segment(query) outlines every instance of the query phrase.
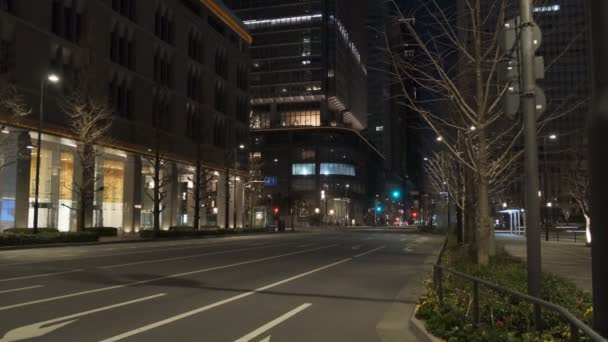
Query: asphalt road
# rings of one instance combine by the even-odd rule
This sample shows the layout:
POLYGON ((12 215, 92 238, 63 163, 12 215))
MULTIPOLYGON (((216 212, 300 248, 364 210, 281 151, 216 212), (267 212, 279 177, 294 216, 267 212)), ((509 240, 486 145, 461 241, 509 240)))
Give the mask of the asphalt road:
POLYGON ((172 241, 0 251, 0 342, 28 340, 35 341, 239 341, 381 341, 382 320, 395 320, 395 308, 399 305, 413 305, 422 279, 430 270, 429 264, 440 248, 441 240, 439 236, 374 232, 370 233, 310 233, 233 237, 218 239, 172 241))

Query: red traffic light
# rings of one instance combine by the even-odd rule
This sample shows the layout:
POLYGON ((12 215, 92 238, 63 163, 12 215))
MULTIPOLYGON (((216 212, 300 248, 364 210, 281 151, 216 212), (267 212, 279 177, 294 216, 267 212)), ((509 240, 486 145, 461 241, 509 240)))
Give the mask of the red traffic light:
POLYGON ((279 214, 279 208, 274 208, 273 211, 275 215, 279 214))
POLYGON ((417 212, 413 212, 412 215, 413 218, 416 218, 417 216, 417 212))

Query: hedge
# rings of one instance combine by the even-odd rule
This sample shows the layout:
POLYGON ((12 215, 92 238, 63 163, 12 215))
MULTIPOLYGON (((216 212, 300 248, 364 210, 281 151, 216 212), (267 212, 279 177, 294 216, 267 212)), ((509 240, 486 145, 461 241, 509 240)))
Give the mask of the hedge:
POLYGON ((98 236, 102 236, 106 237, 111 236, 109 237, 117 236, 118 234, 118 229, 113 227, 95 227, 91 228, 85 228, 85 232, 89 232, 97 234, 98 236))
MULTIPOLYGON (((444 294, 443 305, 441 305, 431 283, 427 282, 428 294, 422 297, 417 317, 425 321, 427 330, 436 336, 452 342, 467 342, 522 341, 526 342, 547 341, 569 341, 569 326, 554 311, 542 309, 543 330, 539 333, 534 332, 533 307, 530 303, 481 286, 479 290, 481 322, 477 327, 473 326, 471 318, 472 285, 470 281, 444 273, 444 294)), ((525 263, 500 250, 487 266, 478 266, 473 257, 460 247, 446 251, 443 265, 523 293, 527 291, 527 268, 525 263)), ((570 281, 549 273, 543 273, 541 294, 543 299, 564 307, 586 324, 592 326, 591 295, 580 290, 570 281)))
POLYGON ((62 232, 58 233, 45 233, 33 234, 11 233, 0 233, 0 246, 15 246, 28 245, 45 244, 68 243, 96 242, 98 239, 98 235, 90 232, 62 232))
MULTIPOLYGON (((196 237, 200 237, 224 235, 244 234, 248 234, 261 233, 266 232, 266 229, 213 229, 195 230, 191 228, 191 226, 189 230, 184 229, 184 227, 171 227, 176 229, 170 230, 163 230, 159 231, 156 235, 157 238, 175 238, 196 237)), ((154 230, 140 230, 139 234, 143 238, 154 238, 154 230)))
MULTIPOLYGON (((9 233, 28 234, 33 234, 33 228, 10 228, 2 231, 0 232, 3 233, 9 233)), ((59 230, 56 228, 38 228, 38 233, 59 233, 59 230)))

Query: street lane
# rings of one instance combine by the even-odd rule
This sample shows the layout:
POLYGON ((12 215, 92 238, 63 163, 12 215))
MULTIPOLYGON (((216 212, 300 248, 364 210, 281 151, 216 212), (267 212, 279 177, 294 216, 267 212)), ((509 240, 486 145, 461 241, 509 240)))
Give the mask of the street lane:
MULTIPOLYGON (((209 245, 199 242, 196 249, 165 251, 163 241, 151 247, 162 249, 147 255, 120 255, 98 259, 41 261, 30 257, 31 264, 21 272, 32 272, 31 268, 57 269, 63 267, 82 267, 83 271, 0 283, 0 291, 36 286, 40 287, 0 295, 0 330, 1 342, 9 342, 8 337, 40 330, 35 323, 50 322, 55 329, 36 339, 42 341, 168 341, 234 341, 256 331, 255 342, 272 335, 273 340, 364 341, 378 340, 375 327, 403 285, 418 285, 422 275, 430 270, 424 266, 425 259, 431 258, 439 248, 441 238, 412 234, 326 233, 322 234, 290 234, 221 241, 209 245), (287 314, 306 304, 311 304, 292 315, 287 314), (411 246, 411 252, 404 251, 405 246, 411 246)), ((197 240, 180 241, 180 247, 191 247, 197 240)), ((16 266, 0 266, 1 271, 16 266)))

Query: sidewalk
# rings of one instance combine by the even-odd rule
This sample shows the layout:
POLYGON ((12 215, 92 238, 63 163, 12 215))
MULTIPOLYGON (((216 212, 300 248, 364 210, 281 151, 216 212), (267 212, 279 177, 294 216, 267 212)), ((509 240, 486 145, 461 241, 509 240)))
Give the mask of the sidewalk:
MULTIPOLYGON (((592 292, 591 261, 591 250, 580 243, 548 241, 541 241, 542 265, 543 271, 547 271, 571 280, 581 289, 590 293, 592 292)), ((525 237, 511 235, 509 234, 496 234, 496 240, 499 245, 503 246, 507 252, 514 256, 526 260, 526 241, 525 237)))

